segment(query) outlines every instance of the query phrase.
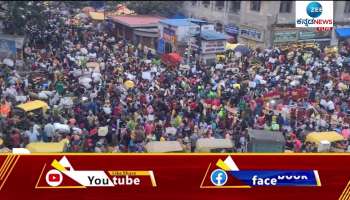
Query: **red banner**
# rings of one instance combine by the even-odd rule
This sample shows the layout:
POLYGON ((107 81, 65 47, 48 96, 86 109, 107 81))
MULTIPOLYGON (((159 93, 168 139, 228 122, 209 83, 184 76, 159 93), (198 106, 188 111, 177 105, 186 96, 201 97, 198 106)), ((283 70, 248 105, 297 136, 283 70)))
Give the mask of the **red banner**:
POLYGON ((83 154, 20 155, 9 155, 0 155, 0 199, 8 200, 31 199, 42 200, 82 199, 86 200, 107 199, 163 199, 245 199, 281 199, 285 200, 320 199, 339 199, 344 200, 350 198, 350 154, 233 154, 229 155, 225 154, 83 154), (297 184, 298 178, 288 186, 249 186, 241 181, 224 181, 226 177, 221 174, 216 177, 214 170, 220 168, 231 174, 230 170, 238 170, 243 173, 249 173, 253 170, 260 170, 281 172, 296 173, 307 171, 315 174, 315 185, 301 186, 297 184), (215 182, 212 177, 217 178, 219 183, 215 182))

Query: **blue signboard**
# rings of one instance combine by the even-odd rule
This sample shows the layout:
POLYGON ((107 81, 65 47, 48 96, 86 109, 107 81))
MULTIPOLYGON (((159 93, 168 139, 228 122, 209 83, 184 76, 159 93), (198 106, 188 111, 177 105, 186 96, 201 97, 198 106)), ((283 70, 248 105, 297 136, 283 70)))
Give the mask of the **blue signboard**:
POLYGON ((239 32, 239 27, 235 26, 237 25, 231 24, 227 24, 229 25, 226 25, 224 29, 226 33, 232 34, 236 34, 236 36, 239 32))
POLYGON ((157 51, 159 54, 163 54, 165 51, 165 43, 164 39, 160 38, 162 39, 159 39, 158 44, 157 51))

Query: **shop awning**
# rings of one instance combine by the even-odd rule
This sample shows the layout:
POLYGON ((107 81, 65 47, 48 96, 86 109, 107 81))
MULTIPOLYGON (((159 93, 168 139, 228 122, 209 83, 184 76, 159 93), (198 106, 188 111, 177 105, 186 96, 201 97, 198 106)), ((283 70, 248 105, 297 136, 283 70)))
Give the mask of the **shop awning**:
POLYGON ((219 32, 208 30, 203 30, 201 33, 202 40, 203 39, 208 41, 217 40, 225 40, 229 38, 224 34, 219 32))
POLYGON ((340 37, 342 38, 346 38, 350 37, 350 28, 337 28, 335 31, 339 38, 340 37))
POLYGON ((99 12, 89 12, 90 17, 94 20, 104 20, 105 19, 104 14, 105 13, 99 12))
POLYGON ((140 36, 147 37, 151 37, 158 38, 158 28, 136 28, 138 29, 134 29, 134 34, 140 36))

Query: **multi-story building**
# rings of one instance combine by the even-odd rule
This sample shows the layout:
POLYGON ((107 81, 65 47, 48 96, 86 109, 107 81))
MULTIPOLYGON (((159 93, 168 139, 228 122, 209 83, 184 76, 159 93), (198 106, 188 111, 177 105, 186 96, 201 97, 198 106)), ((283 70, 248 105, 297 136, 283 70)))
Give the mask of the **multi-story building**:
MULTIPOLYGON (((215 24, 217 31, 225 32, 230 35, 238 37, 238 42, 247 44, 253 47, 261 46, 262 47, 274 46, 296 42, 302 42, 313 41, 322 44, 337 44, 337 38, 334 30, 321 32, 316 30, 299 28, 295 28, 295 1, 189 1, 184 4, 184 11, 188 16, 203 19, 215 24)), ((350 1, 334 1, 334 19, 336 27, 350 27, 350 1)))

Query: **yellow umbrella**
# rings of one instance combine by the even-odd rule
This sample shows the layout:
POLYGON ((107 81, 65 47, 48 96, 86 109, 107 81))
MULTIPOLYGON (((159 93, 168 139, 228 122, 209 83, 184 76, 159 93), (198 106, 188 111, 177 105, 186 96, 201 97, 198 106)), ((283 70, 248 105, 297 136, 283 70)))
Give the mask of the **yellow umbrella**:
POLYGON ((124 86, 128 89, 135 87, 135 83, 133 81, 129 80, 128 80, 124 82, 124 86))
POLYGON ((225 50, 233 50, 239 45, 237 44, 228 43, 227 41, 225 48, 225 50))
POLYGON ((240 89, 240 84, 236 83, 237 84, 233 84, 233 88, 238 89, 240 89))

